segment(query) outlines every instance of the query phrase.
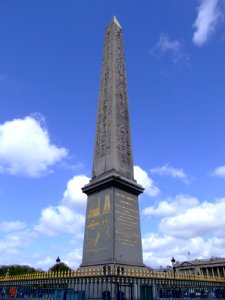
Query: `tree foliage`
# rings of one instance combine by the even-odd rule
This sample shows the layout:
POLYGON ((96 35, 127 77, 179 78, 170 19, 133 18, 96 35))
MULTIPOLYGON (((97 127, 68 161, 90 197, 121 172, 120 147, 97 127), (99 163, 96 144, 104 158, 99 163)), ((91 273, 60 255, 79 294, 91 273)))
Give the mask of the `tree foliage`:
POLYGON ((0 266, 0 276, 4 276, 9 275, 11 276, 18 275, 30 274, 38 272, 35 268, 25 265, 3 265, 5 266, 0 266))
POLYGON ((64 263, 62 262, 58 263, 57 263, 52 266, 48 271, 49 272, 58 272, 67 271, 71 271, 72 269, 64 263))

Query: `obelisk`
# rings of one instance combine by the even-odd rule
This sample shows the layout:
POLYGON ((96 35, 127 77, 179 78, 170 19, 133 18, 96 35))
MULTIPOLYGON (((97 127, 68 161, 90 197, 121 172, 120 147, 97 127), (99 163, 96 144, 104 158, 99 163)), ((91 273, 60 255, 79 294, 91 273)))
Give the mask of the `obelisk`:
POLYGON ((96 134, 92 178, 89 183, 81 190, 88 195, 87 204, 83 256, 81 267, 88 267, 108 264, 143 267, 142 249, 139 212, 138 196, 144 189, 134 180, 133 171, 133 164, 130 129, 125 64, 123 42, 123 31, 118 21, 115 16, 112 21, 105 30, 103 61, 101 75, 96 134))

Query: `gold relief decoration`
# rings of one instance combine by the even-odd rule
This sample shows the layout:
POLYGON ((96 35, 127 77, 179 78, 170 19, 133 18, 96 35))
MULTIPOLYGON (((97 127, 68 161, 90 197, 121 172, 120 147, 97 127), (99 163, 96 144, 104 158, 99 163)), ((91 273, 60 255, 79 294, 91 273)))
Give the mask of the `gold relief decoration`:
POLYGON ((103 225, 107 224, 108 221, 105 217, 103 220, 99 221, 92 221, 91 223, 87 224, 87 228, 92 229, 94 229, 99 226, 105 226, 103 225))
POLYGON ((110 212, 110 196, 108 193, 105 197, 104 206, 103 214, 106 214, 110 212))
POLYGON ((88 241, 88 248, 96 247, 99 241, 100 237, 100 232, 99 230, 96 234, 96 237, 92 240, 88 241))
POLYGON ((100 197, 98 197, 98 201, 97 208, 93 209, 88 212, 87 218, 89 219, 99 216, 101 214, 100 211, 100 197))

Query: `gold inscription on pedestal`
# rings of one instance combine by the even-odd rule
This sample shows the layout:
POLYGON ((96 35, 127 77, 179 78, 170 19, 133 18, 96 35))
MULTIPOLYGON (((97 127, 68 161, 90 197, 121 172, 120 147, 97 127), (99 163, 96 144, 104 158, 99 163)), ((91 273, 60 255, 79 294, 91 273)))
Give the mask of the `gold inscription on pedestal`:
MULTIPOLYGON (((109 215, 111 208, 110 200, 110 196, 111 195, 107 194, 104 196, 98 196, 97 200, 96 198, 90 199, 90 205, 89 210, 87 214, 86 227, 87 243, 86 247, 87 251, 96 252, 106 248, 102 248, 103 242, 104 239, 108 238, 110 234, 109 221, 109 215)), ((108 244, 106 243, 104 241, 104 244, 108 244)))
POLYGON ((137 245, 140 241, 139 217, 139 212, 138 208, 137 199, 129 195, 116 192, 115 206, 116 226, 116 230, 115 232, 117 236, 118 241, 120 241, 122 245, 124 245, 128 247, 133 247, 137 245))
POLYGON ((133 198, 127 196, 119 193, 117 191, 116 196, 122 197, 120 198, 124 198, 130 201, 136 202, 137 201, 133 198))
POLYGON ((120 231, 116 231, 117 234, 120 235, 128 237, 133 237, 131 238, 135 237, 133 238, 138 238, 141 236, 138 234, 132 233, 132 234, 125 232, 120 231))
POLYGON ((124 210, 125 210, 138 213, 138 210, 136 209, 129 208, 123 205, 115 204, 115 206, 123 209, 124 210))
POLYGON ((89 219, 97 217, 100 215, 100 197, 98 197, 98 201, 97 208, 93 209, 91 209, 88 213, 87 218, 89 219))
POLYGON ((110 197, 108 193, 105 197, 104 207, 103 214, 106 214, 110 212, 110 197))
POLYGON ((108 220, 106 219, 104 219, 100 221, 93 221, 88 224, 87 227, 88 228, 94 229, 99 226, 105 226, 103 225, 107 224, 108 220))
POLYGON ((99 241, 100 237, 100 232, 97 232, 96 238, 93 240, 93 247, 96 247, 99 241))

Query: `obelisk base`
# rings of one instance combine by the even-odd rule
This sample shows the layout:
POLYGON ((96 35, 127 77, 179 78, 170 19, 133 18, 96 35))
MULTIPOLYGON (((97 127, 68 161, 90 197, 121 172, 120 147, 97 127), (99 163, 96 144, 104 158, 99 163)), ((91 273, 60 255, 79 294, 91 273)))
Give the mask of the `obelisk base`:
POLYGON ((142 250, 138 199, 138 195, 143 192, 143 188, 135 182, 122 177, 112 171, 99 178, 91 180, 89 184, 82 189, 88 196, 84 243, 83 254, 83 259, 81 267, 94 267, 108 265, 117 266, 144 267, 142 255, 142 250))

